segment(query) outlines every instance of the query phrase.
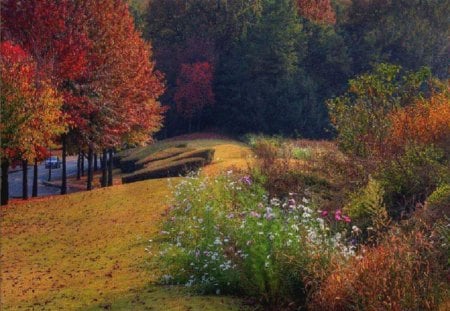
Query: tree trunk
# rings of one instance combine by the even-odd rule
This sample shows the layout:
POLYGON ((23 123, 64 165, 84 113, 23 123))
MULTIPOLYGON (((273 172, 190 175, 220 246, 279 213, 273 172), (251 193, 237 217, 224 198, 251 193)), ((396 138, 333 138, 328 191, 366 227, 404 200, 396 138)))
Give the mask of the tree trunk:
POLYGON ((81 152, 79 149, 77 160, 77 180, 80 180, 81 178, 81 152))
POLYGON ((67 140, 65 135, 63 135, 62 138, 62 176, 61 193, 62 195, 67 194, 67 169, 66 165, 67 147, 67 140))
POLYGON ((84 161, 85 155, 83 151, 81 153, 81 176, 84 176, 84 161))
POLYGON ((22 198, 23 200, 27 200, 28 198, 28 161, 26 160, 22 160, 22 198))
POLYGON ((198 112, 197 117, 197 130, 199 133, 202 123, 203 111, 202 109, 198 112))
POLYGON ((92 190, 93 172, 93 151, 92 147, 89 147, 88 152, 88 162, 87 181, 87 189, 88 191, 92 190))
POLYGON ((98 170, 98 166, 97 153, 94 153, 94 171, 97 171, 98 170))
POLYGON ((38 162, 37 158, 35 158, 34 163, 33 179, 32 192, 32 197, 37 197, 38 195, 38 162))
POLYGON ((1 164, 1 193, 0 204, 3 205, 7 205, 9 200, 9 184, 8 180, 9 166, 9 161, 6 159, 2 159, 1 164))
POLYGON ((113 184, 113 150, 111 149, 109 149, 108 170, 108 186, 112 186, 113 184))
POLYGON ((102 172, 101 185, 102 187, 106 187, 107 185, 107 174, 108 176, 107 168, 107 164, 106 166, 107 160, 107 150, 105 149, 103 149, 102 157, 101 161, 102 165, 102 172))
POLYGON ((51 163, 48 170, 48 181, 50 182, 52 178, 52 168, 51 163))

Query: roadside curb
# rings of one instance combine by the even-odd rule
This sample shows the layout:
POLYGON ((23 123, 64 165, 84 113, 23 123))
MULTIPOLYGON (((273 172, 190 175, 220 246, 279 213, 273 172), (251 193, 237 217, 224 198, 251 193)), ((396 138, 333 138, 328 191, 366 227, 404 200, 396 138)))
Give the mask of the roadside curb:
POLYGON ((41 185, 42 184, 45 186, 57 188, 61 188, 61 186, 50 182, 45 181, 41 181, 41 185))

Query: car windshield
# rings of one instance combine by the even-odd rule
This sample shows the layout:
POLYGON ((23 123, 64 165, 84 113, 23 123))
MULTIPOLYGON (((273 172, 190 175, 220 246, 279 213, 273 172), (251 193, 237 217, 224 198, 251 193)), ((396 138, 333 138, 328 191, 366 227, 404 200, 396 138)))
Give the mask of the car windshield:
POLYGON ((47 159, 50 161, 57 161, 58 160, 57 156, 53 156, 47 159))

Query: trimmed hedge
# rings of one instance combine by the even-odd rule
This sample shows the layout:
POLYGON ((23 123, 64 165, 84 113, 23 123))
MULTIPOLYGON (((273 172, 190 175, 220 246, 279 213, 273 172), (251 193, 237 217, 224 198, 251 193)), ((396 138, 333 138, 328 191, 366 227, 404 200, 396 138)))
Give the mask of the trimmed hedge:
POLYGON ((160 151, 174 147, 175 148, 186 148, 188 144, 176 141, 170 142, 162 141, 164 142, 158 142, 148 146, 143 147, 139 147, 132 149, 127 150, 127 152, 121 152, 119 156, 120 160, 120 164, 118 165, 121 169, 123 173, 131 173, 141 168, 135 164, 139 161, 147 157, 151 156, 160 151))
POLYGON ((137 171, 134 173, 123 177, 122 180, 123 183, 128 183, 146 180, 149 179, 169 177, 174 177, 187 174, 189 172, 198 170, 201 167, 205 165, 205 158, 195 157, 197 158, 189 158, 183 159, 176 161, 172 161, 164 163, 159 163, 162 165, 153 165, 137 171))
POLYGON ((194 151, 195 149, 183 147, 173 147, 175 148, 170 148, 159 151, 151 155, 140 160, 135 163, 136 170, 143 169, 145 165, 149 163, 167 159, 172 158, 186 152, 194 151))
POLYGON ((210 164, 213 160, 215 152, 215 150, 213 149, 208 149, 204 148, 206 149, 200 149, 182 153, 172 158, 167 159, 167 160, 176 161, 189 158, 203 158, 205 161, 205 165, 210 164))

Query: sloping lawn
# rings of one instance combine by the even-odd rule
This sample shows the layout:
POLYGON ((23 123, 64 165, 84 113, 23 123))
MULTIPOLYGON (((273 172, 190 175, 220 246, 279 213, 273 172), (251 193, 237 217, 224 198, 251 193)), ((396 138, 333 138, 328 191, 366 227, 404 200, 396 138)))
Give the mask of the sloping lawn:
MULTIPOLYGON (((157 179, 58 197, 53 197, 34 202, 13 204, 1 210, 1 294, 0 298, 2 310, 56 310, 100 310, 104 309, 123 310, 238 310, 244 308, 239 300, 228 297, 204 297, 192 296, 181 288, 154 286, 156 273, 147 266, 148 255, 145 250, 148 242, 158 231, 170 196, 170 190, 167 179, 157 179)), ((231 141, 208 141, 198 141, 199 146, 214 146, 216 153, 214 162, 203 171, 209 175, 231 166, 245 167, 249 152, 246 147, 231 141)))

